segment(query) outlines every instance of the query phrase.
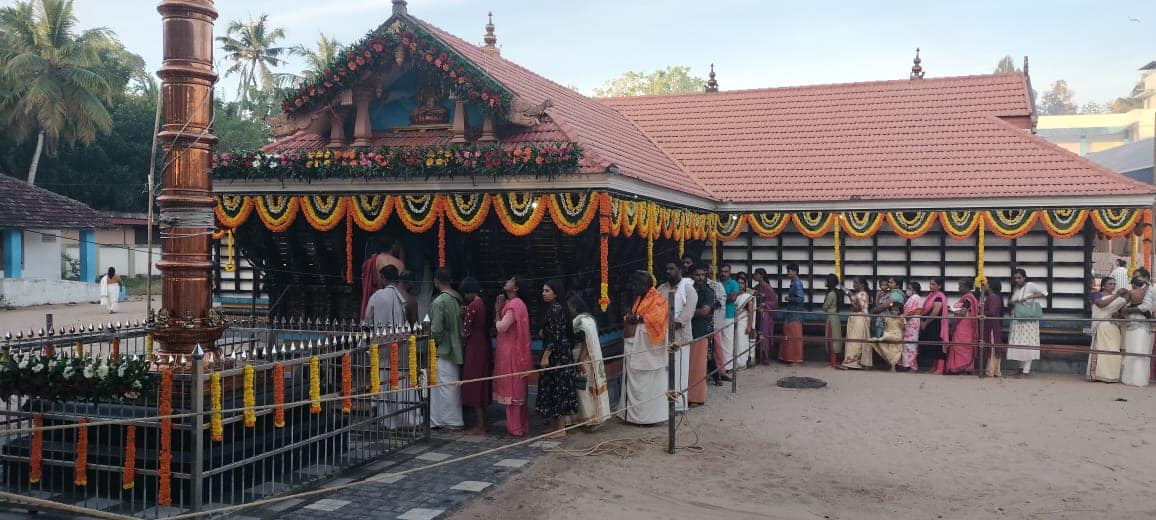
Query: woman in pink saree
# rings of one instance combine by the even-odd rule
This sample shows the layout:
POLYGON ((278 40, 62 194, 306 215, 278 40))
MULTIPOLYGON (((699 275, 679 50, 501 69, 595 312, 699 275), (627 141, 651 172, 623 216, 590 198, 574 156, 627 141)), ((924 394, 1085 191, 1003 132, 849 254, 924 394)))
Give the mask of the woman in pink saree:
POLYGON ((950 341, 948 318, 948 308, 946 295, 942 291, 942 279, 932 279, 929 283, 929 295, 924 299, 922 317, 920 321, 920 330, 919 340, 925 356, 934 360, 933 366, 930 373, 939 375, 943 374, 946 357, 946 347, 950 341))
POLYGON ((950 374, 966 373, 971 374, 974 369, 974 354, 978 337, 978 322, 979 302, 972 290, 972 282, 968 280, 961 280, 958 285, 961 296, 952 309, 952 313, 956 318, 952 333, 952 342, 947 348, 946 372, 950 374))
POLYGON ((775 313, 779 303, 779 296, 770 282, 769 276, 765 269, 757 268, 754 274, 754 278, 757 283, 755 287, 758 306, 758 342, 757 361, 763 364, 771 364, 771 351, 773 346, 775 313))
POLYGON ((909 282, 908 287, 908 297, 904 305, 902 313, 905 319, 905 327, 903 337, 902 356, 899 365, 908 369, 915 373, 918 369, 917 357, 918 353, 918 344, 920 329, 920 315, 923 309, 923 298, 920 284, 916 282, 909 282))
POLYGON ((518 277, 512 276, 506 280, 502 293, 497 299, 495 306, 497 337, 493 371, 493 400, 506 406, 507 433, 518 438, 529 433, 529 422, 527 400, 527 375, 510 375, 532 370, 530 326, 527 307, 519 296, 518 277))

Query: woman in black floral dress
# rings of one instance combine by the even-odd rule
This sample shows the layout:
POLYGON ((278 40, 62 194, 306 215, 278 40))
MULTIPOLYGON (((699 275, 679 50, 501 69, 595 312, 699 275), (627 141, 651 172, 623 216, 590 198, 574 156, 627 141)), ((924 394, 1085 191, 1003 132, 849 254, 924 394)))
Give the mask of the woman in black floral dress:
MULTIPOLYGON (((542 289, 542 296, 547 309, 544 314, 542 334, 543 349, 540 367, 546 368, 573 364, 573 331, 572 320, 561 303, 564 298, 562 283, 556 280, 548 280, 542 289)), ((577 413, 578 401, 574 378, 578 375, 576 366, 562 369, 546 371, 540 374, 537 388, 536 413, 548 421, 554 421, 557 432, 555 436, 559 438, 566 437, 564 432, 566 417, 577 413)))

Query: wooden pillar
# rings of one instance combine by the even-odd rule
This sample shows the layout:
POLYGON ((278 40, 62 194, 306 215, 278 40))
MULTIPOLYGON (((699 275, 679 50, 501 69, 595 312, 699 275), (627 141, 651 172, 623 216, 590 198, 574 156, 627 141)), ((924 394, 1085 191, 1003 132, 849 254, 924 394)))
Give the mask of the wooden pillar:
POLYGON ((331 111, 331 126, 329 140, 327 148, 341 148, 346 146, 346 142, 344 126, 345 120, 345 111, 335 109, 331 111))
POLYGON ((369 106, 373 96, 372 91, 360 90, 355 91, 353 95, 356 113, 354 127, 354 138, 352 146, 357 147, 366 147, 371 146, 372 142, 372 123, 371 123, 369 106))
POLYGON ((478 141, 480 143, 489 143, 496 142, 497 139, 494 133, 494 125, 493 118, 490 114, 483 117, 483 123, 482 134, 478 141))
POLYGON ((463 144, 467 143, 466 135, 466 129, 468 125, 467 119, 466 108, 464 101, 458 100, 455 104, 453 124, 452 126, 453 136, 450 143, 457 144, 463 144))

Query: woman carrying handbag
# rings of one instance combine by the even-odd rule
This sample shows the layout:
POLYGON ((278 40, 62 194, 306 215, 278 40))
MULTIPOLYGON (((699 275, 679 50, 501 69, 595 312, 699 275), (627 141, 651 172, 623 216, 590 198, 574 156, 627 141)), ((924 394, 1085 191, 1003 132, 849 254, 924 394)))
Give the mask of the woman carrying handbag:
POLYGON ((1046 297, 1048 293, 1028 280, 1026 273, 1023 269, 1015 269, 1013 276, 1015 287, 1010 302, 1013 318, 1010 329, 1006 359, 1020 362, 1020 370, 1017 377, 1030 375, 1032 361, 1040 359, 1040 342, 1039 321, 1042 317, 1042 306, 1037 300, 1046 297))

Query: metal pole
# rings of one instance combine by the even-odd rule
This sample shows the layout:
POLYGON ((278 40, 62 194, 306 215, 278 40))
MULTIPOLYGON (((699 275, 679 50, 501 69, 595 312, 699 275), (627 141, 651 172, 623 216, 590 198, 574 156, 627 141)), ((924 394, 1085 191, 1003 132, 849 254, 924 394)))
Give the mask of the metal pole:
POLYGON ((667 293, 669 318, 668 332, 668 363, 667 367, 668 383, 668 454, 675 454, 675 433, 676 427, 675 422, 676 380, 676 353, 680 346, 676 344, 675 335, 675 326, 674 289, 667 293))
POLYGON ((985 326, 986 318, 982 311, 982 302, 981 304, 981 312, 978 317, 979 334, 978 349, 979 361, 977 364, 977 377, 981 378, 985 377, 988 359, 990 355, 984 356, 985 348, 984 346, 987 341, 985 326))
POLYGON ((155 203, 155 177, 156 155, 162 112, 163 102, 161 94, 162 90, 157 84, 156 93, 156 106, 154 119, 153 138, 150 154, 150 160, 147 178, 147 218, 146 229, 147 237, 146 241, 147 257, 146 300, 146 317, 151 319, 153 315, 153 286, 152 282, 153 272, 153 235, 154 231, 153 222, 153 207, 155 203))
MULTIPOLYGON (((738 364, 737 362, 739 354, 736 347, 735 343, 742 343, 737 341, 738 335, 740 333, 737 326, 737 319, 730 325, 734 330, 732 336, 736 341, 731 346, 732 352, 731 371, 731 394, 737 394, 737 382, 738 364)), ((747 349, 749 350, 749 336, 747 335, 748 341, 747 349)))
POLYGON ((204 383, 203 378, 205 353, 201 345, 197 344, 192 353, 191 384, 192 407, 194 412, 192 437, 193 451, 191 477, 191 497, 190 504, 192 512, 199 512, 202 504, 204 455, 204 383))

